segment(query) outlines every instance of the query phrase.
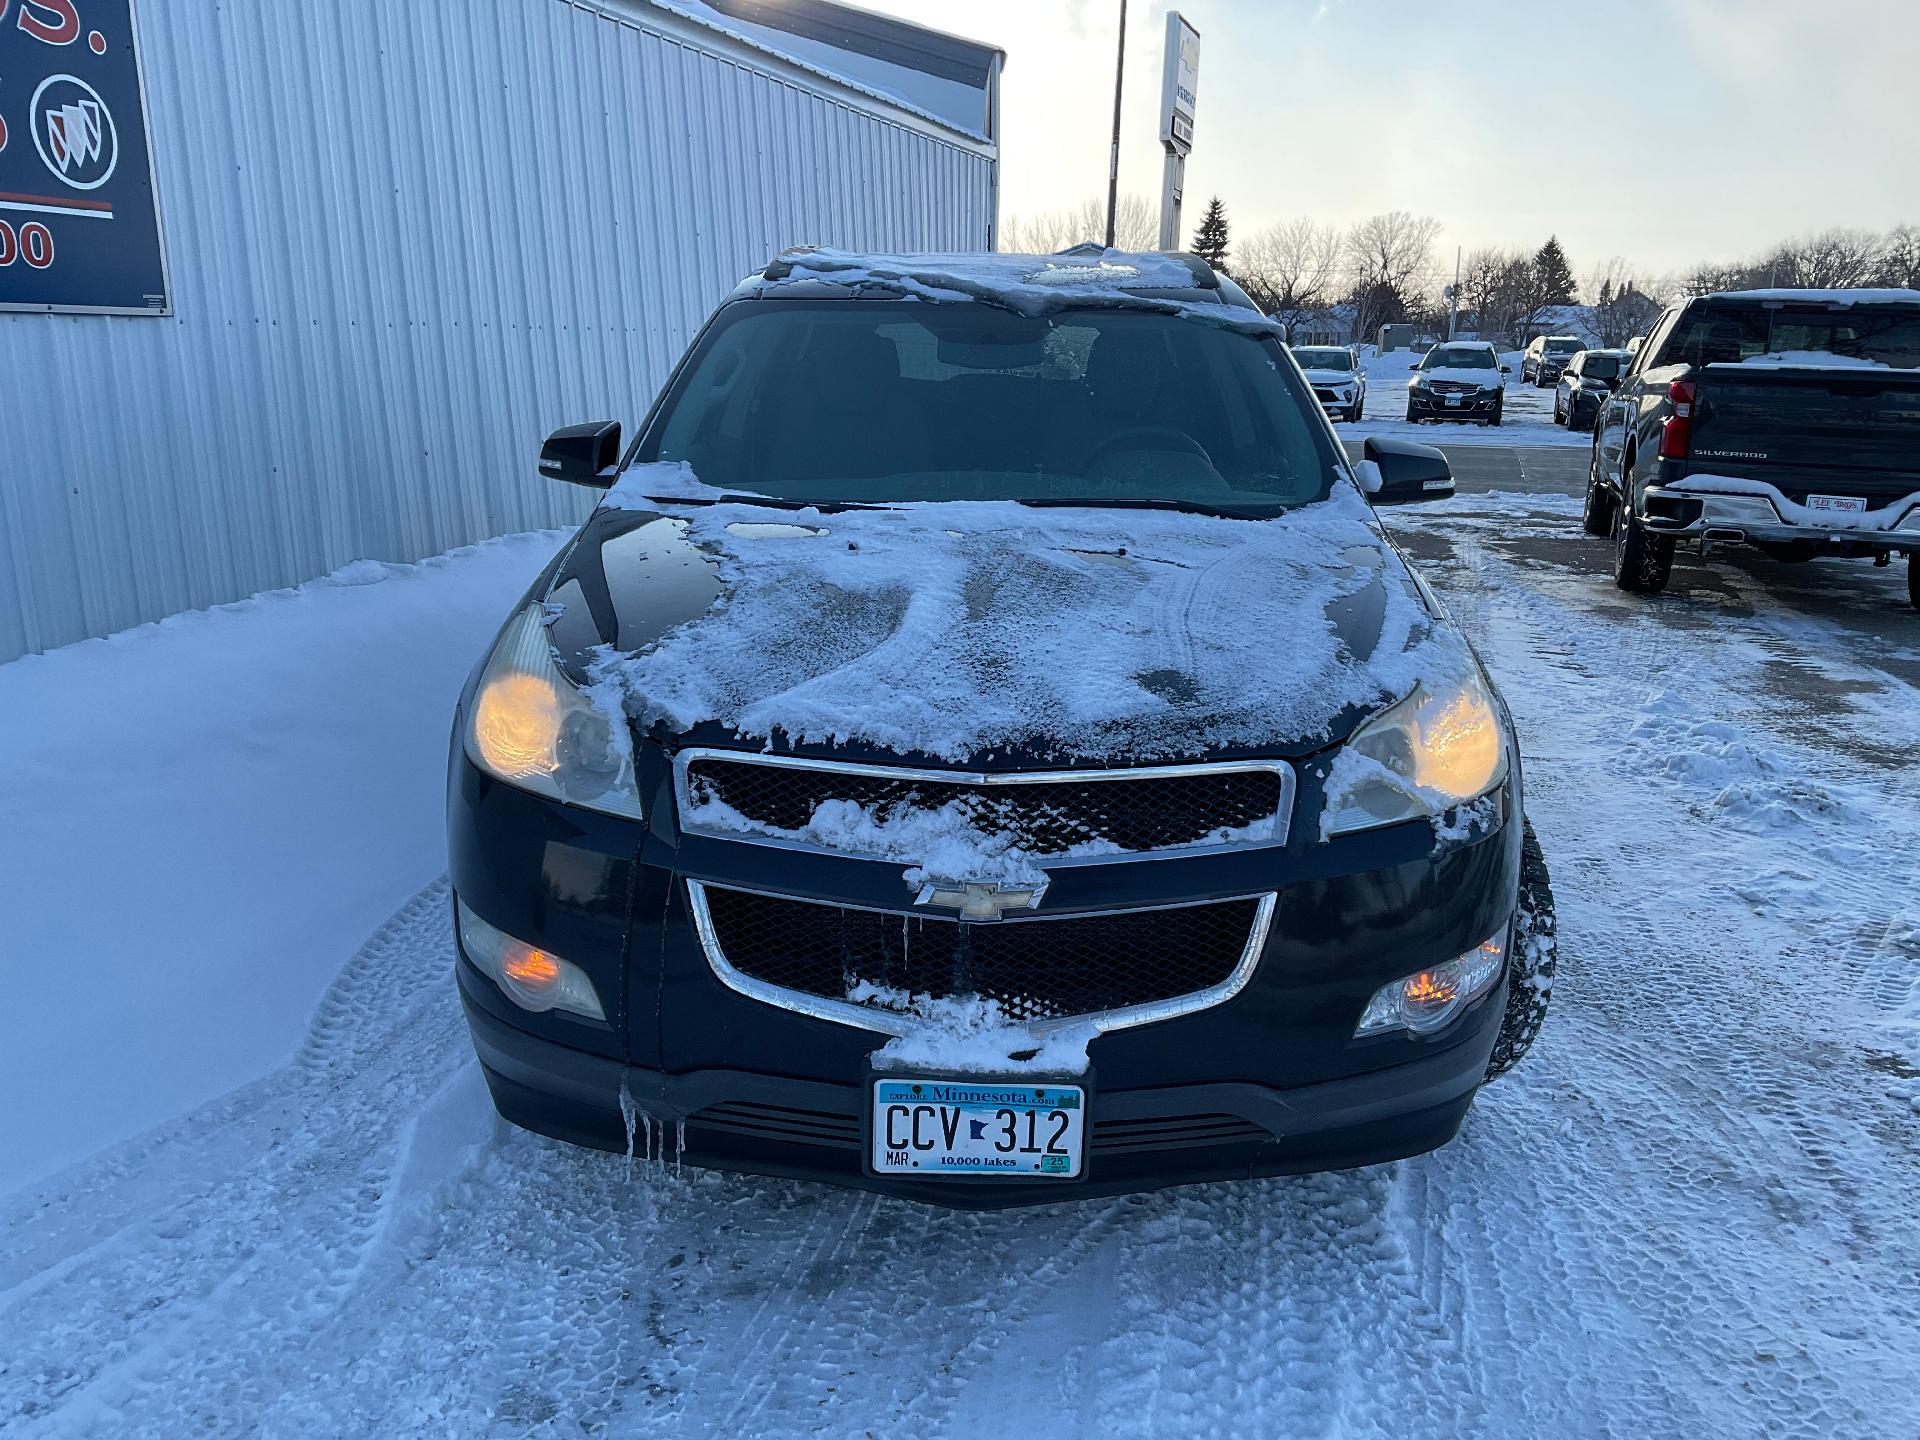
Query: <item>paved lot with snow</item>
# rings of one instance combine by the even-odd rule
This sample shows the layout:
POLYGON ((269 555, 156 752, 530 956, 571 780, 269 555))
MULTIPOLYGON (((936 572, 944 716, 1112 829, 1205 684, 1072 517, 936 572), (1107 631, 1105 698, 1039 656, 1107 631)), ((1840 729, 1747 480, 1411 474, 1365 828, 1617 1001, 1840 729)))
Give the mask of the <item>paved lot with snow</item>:
MULTIPOLYGON (((50 1065, 81 1072, 152 1042, 142 1009, 172 987, 136 962, 148 946, 172 957, 201 932, 235 972, 287 966, 333 976, 289 1064, 149 1129, 170 1097, 117 1068, 133 1126, 96 1101, 60 1112, 110 1147, 0 1198, 0 1431, 9 1436, 605 1435, 1906 1436, 1920 1432, 1912 1359, 1920 1350, 1920 911, 1911 858, 1920 851, 1920 628, 1898 573, 1852 564, 1678 566, 1671 594, 1643 602, 1611 588, 1600 543, 1580 536, 1567 457, 1493 449, 1462 467, 1461 497, 1388 517, 1481 646, 1521 725, 1530 803, 1561 898, 1562 974, 1547 1031, 1521 1070, 1485 1093, 1454 1145, 1373 1171, 966 1216, 807 1185, 631 1165, 508 1130, 493 1117, 458 1015, 432 829, 450 691, 377 709, 344 703, 380 677, 356 639, 445 647, 443 689, 464 667, 555 539, 505 545, 332 593, 309 589, 142 633, 137 673, 89 646, 0 670, 0 698, 82 706, 74 793, 116 796, 143 730, 183 757, 128 800, 134 833, 104 858, 103 886, 146 885, 152 923, 83 942, 126 957, 96 989, 87 1023, 41 1041, 41 1064, 8 1073, 14 1108, 61 1107, 50 1065), (326 668, 277 713, 255 693, 192 719, 118 704, 117 672, 222 694, 215 659, 242 642, 326 668), (349 725, 355 746, 399 745, 424 777, 297 753, 349 725), (196 852, 235 793, 261 797, 248 843, 212 859, 196 852), (424 883, 358 950, 323 953, 348 919, 424 883), (191 737, 247 758, 244 783, 187 765, 191 737), (282 793, 335 805, 324 827, 275 810, 282 793), (334 696, 324 725, 289 720, 334 696)), ((14 931, 55 936, 88 892, 39 888, 86 855, 57 828, 28 888, 5 893, 14 931)), ((247 1037, 238 1018, 191 1043, 293 1049, 285 995, 247 1037)), ((49 814, 32 748, 0 780, 11 813, 49 814)), ((0 1170, 7 1189, 57 1154, 30 1126, 34 1163, 0 1170)))

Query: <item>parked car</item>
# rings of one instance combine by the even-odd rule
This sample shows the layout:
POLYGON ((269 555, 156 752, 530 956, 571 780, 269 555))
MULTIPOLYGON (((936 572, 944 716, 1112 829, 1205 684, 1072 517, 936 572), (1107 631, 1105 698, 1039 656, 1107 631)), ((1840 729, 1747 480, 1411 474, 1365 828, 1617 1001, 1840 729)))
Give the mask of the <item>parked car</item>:
POLYGON ((1566 362, 1583 348, 1585 343, 1576 337, 1566 336, 1540 336, 1532 340, 1523 353, 1521 364, 1521 378, 1524 383, 1531 383, 1540 388, 1544 388, 1556 382, 1566 362))
POLYGON ((1366 392, 1366 377, 1355 348, 1330 346, 1295 346, 1291 350, 1313 388, 1314 396, 1330 419, 1357 422, 1363 418, 1366 392))
POLYGON ((782 257, 718 306, 624 451, 616 422, 569 426, 546 441, 540 470, 608 493, 515 609, 460 697, 450 760, 448 822, 459 989, 487 1084, 509 1121, 574 1142, 723 1168, 823 1179, 966 1208, 1376 1163, 1446 1143, 1483 1082, 1513 1065, 1539 1029, 1552 968, 1551 889, 1525 815, 1512 718, 1471 649, 1367 508, 1452 494, 1445 457, 1429 447, 1376 440, 1352 463, 1269 322, 1197 257, 1110 254, 1098 272, 1038 256, 873 257, 807 251, 782 257))
POLYGON ((1626 591, 1657 592, 1666 586, 1677 545, 1697 546, 1703 558, 1719 547, 1746 543, 1781 561, 1855 557, 1886 564, 1899 554, 1908 556, 1910 597, 1920 606, 1920 443, 1920 291, 1816 290, 1739 291, 1693 298, 1665 310, 1596 424, 1584 514, 1586 532, 1613 537, 1615 582, 1626 591))
POLYGON ((1504 377, 1511 369, 1500 364, 1495 348, 1488 342, 1454 341, 1434 345, 1418 364, 1408 367, 1417 373, 1408 383, 1407 421, 1472 419, 1486 425, 1501 425, 1504 406, 1504 377))
POLYGON ((1595 349, 1578 352, 1568 362, 1557 383, 1553 421, 1573 430, 1589 429, 1608 396, 1616 389, 1632 357, 1626 350, 1595 349))

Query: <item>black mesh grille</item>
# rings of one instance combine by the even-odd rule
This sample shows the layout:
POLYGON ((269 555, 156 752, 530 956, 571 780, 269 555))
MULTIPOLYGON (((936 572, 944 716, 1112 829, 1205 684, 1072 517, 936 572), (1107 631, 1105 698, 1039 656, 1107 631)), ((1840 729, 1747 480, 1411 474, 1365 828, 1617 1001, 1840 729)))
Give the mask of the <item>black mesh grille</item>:
MULTIPOLYGON (((1126 851, 1147 851, 1207 844, 1223 829, 1239 830, 1274 821, 1282 801, 1282 778, 1273 770, 1203 772, 1151 778, 1010 784, 989 786, 748 763, 702 757, 688 763, 688 788, 696 805, 716 798, 758 826, 787 831, 803 831, 821 803, 840 798, 883 816, 899 807, 933 810, 956 803, 975 829, 1014 836, 1019 847, 1035 855, 1067 854, 1076 845, 1105 841, 1126 851)), ((1275 825, 1264 838, 1278 838, 1281 829, 1275 825)))
POLYGON ((750 978, 810 995, 844 1001, 860 982, 937 999, 976 997, 994 1000, 1015 1020, 1052 1019, 1173 998, 1221 984, 1231 976, 1245 948, 1260 905, 1256 898, 1113 914, 971 923, 906 914, 864 911, 708 886, 705 893, 718 947, 728 963, 750 978))
MULTIPOLYGON (((698 1151, 700 1132, 712 1132, 758 1140, 770 1140, 857 1151, 863 1140, 859 1115, 816 1111, 749 1101, 720 1102, 693 1115, 688 1124, 695 1133, 689 1148, 698 1151)), ((1270 1138, 1268 1130, 1241 1117, 1218 1113, 1123 1120, 1100 1120, 1096 1115, 1089 1143, 1094 1154, 1124 1154, 1254 1143, 1270 1138)))

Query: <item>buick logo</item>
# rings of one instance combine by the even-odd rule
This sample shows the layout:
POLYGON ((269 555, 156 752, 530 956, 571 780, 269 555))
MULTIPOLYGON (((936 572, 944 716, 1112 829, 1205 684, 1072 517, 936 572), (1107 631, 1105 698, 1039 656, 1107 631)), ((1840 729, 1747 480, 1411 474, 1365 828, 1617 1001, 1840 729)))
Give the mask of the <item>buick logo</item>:
POLYGON ((35 92, 28 111, 33 121, 33 139, 44 166, 69 188, 85 191, 97 189, 112 177, 118 158, 118 132, 106 103, 89 84, 71 75, 57 74, 47 77, 35 92))

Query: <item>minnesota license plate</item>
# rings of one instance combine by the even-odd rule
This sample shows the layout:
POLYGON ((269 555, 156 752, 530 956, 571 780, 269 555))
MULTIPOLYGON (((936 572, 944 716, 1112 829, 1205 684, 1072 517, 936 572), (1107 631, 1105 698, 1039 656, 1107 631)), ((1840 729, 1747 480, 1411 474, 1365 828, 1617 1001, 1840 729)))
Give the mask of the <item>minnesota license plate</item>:
POLYGON ((938 1177, 1078 1178, 1083 1171, 1086 1128, 1086 1092, 1082 1087, 1041 1081, 960 1081, 921 1076, 872 1080, 870 1163, 874 1173, 938 1177))
POLYGON ((1849 497, 1815 494, 1809 494, 1807 508, 1813 511, 1820 511, 1844 513, 1863 513, 1867 507, 1866 499, 1859 497, 1849 497))
POLYGON ((1462 396, 1455 394, 1443 396, 1445 405, 1452 406, 1458 406, 1462 401, 1462 396))

